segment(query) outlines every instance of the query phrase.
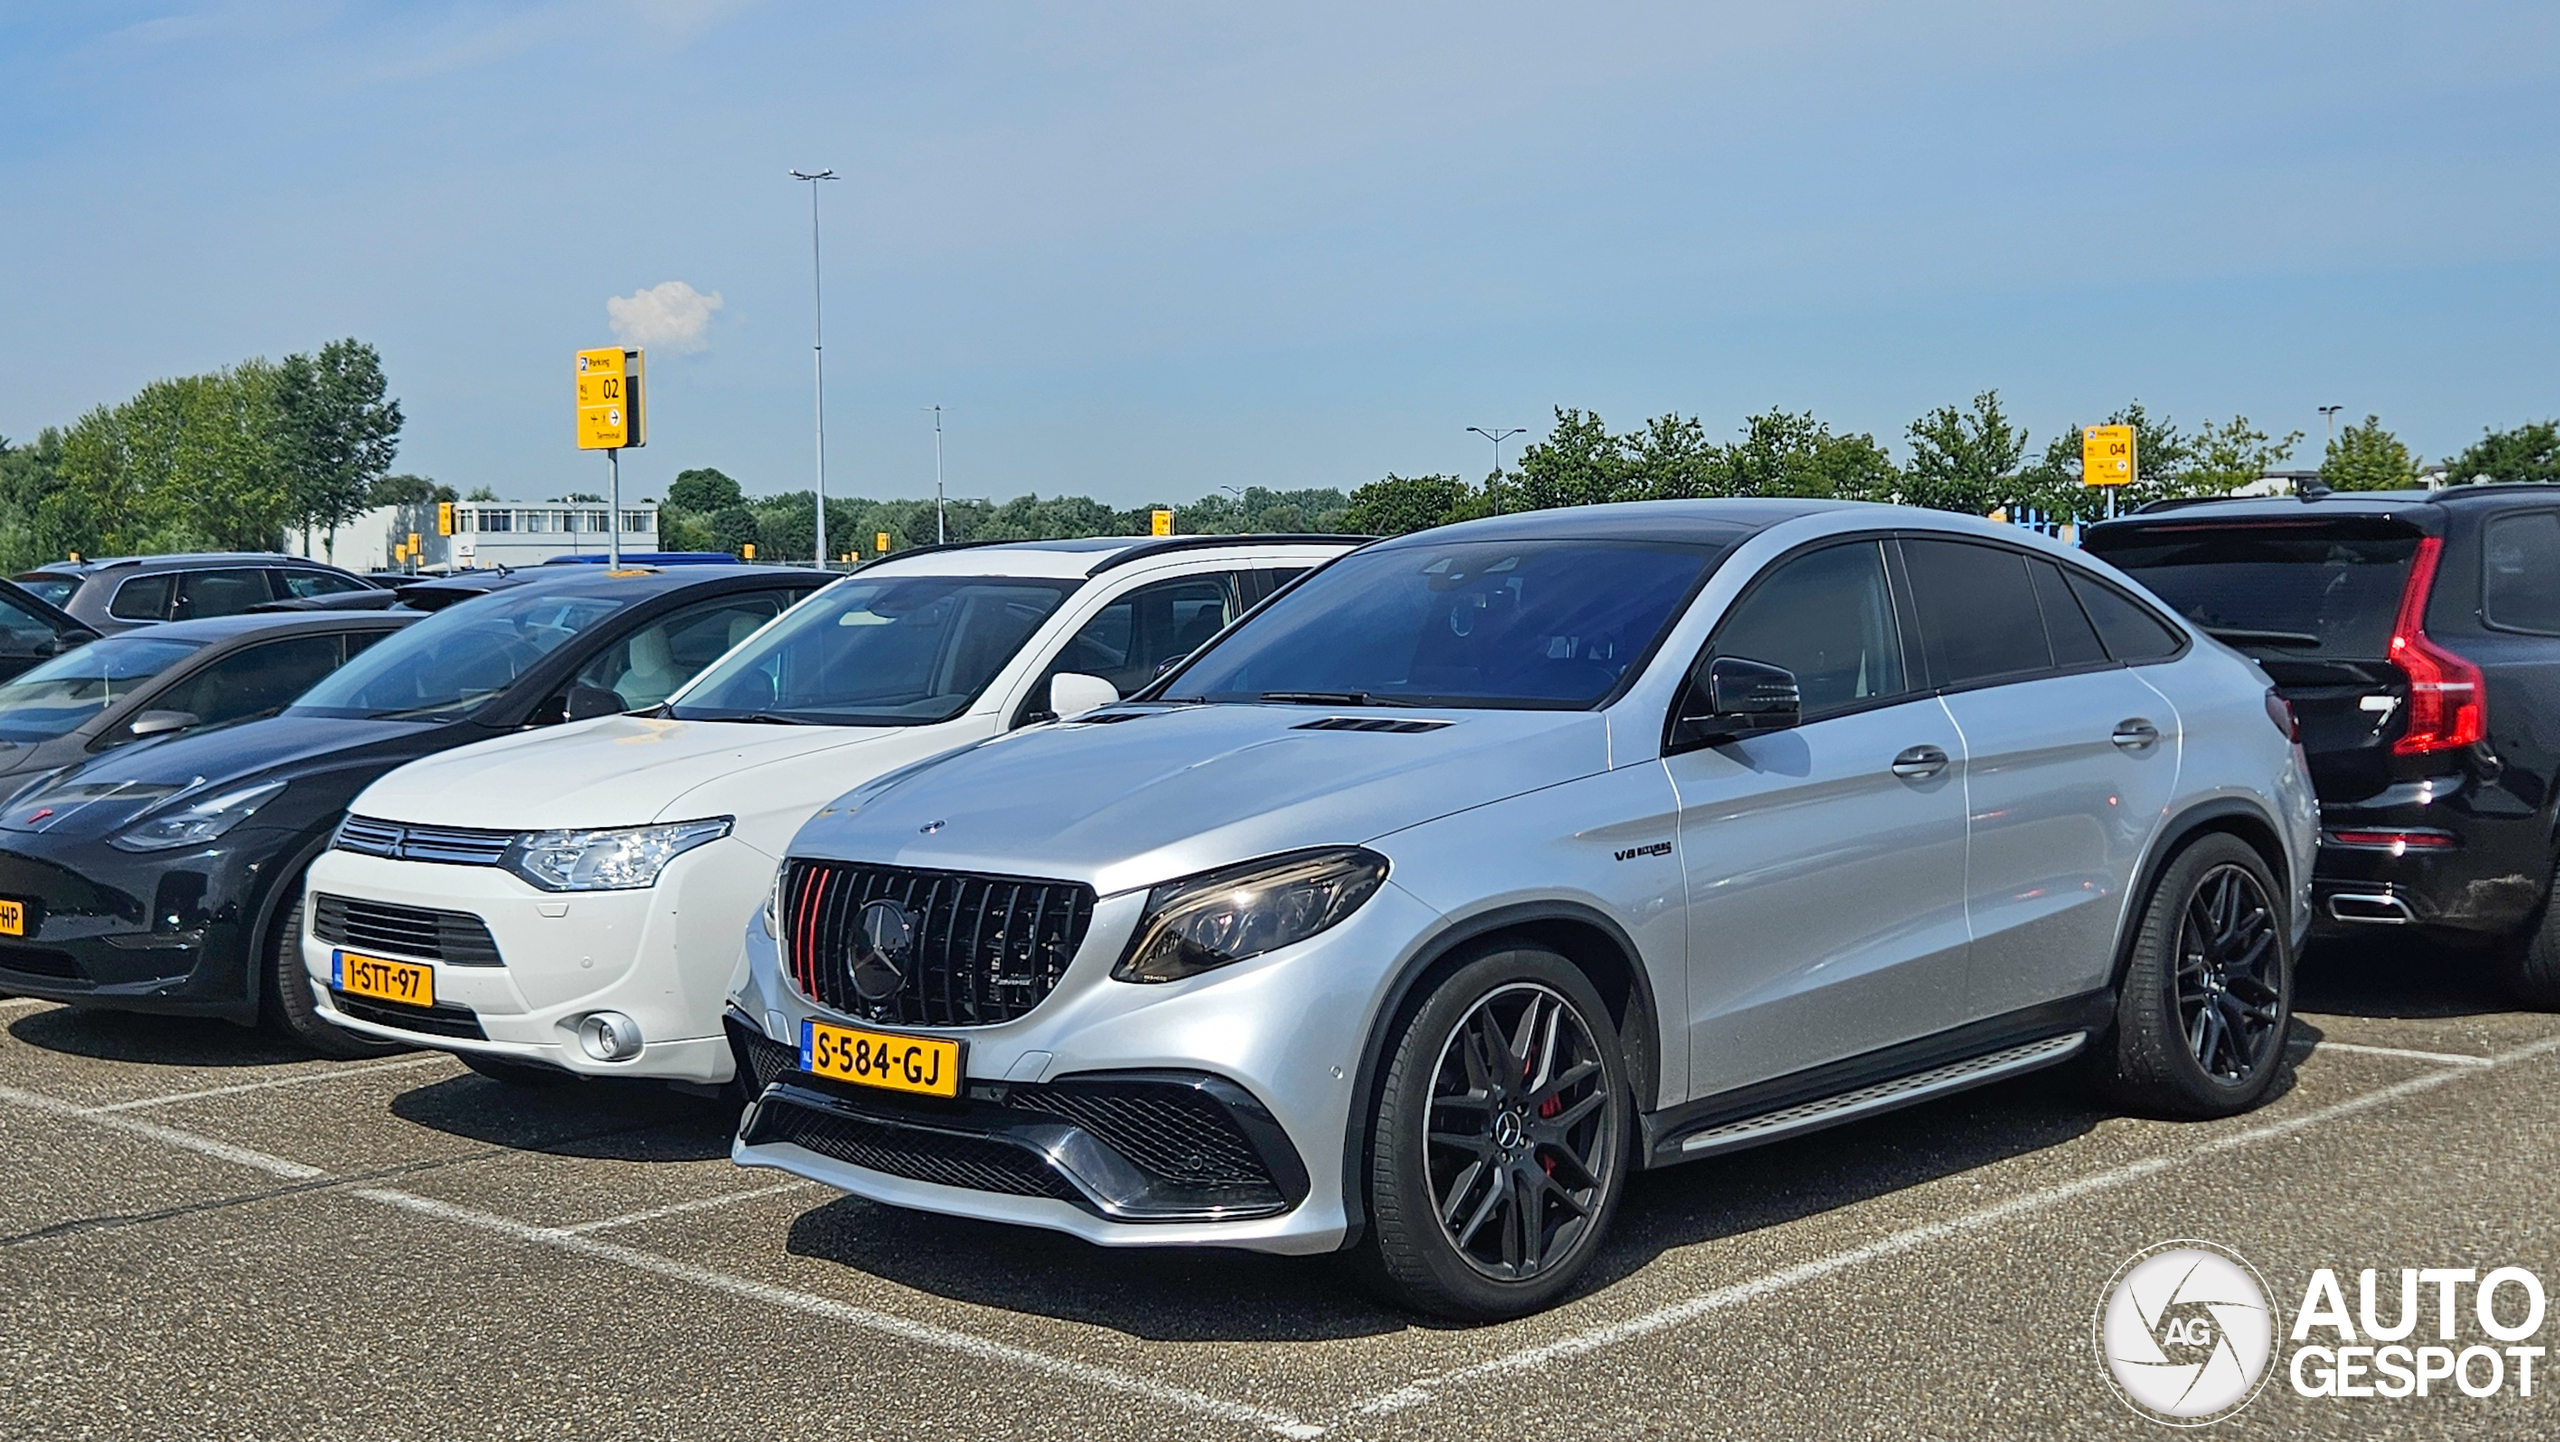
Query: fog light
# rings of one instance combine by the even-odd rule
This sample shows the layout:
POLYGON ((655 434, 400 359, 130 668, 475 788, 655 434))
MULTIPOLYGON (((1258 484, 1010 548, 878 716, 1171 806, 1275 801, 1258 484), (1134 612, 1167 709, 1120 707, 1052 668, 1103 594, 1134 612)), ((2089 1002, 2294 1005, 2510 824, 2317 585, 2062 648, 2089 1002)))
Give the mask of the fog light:
POLYGON ((580 1020, 577 1027, 578 1041, 583 1051, 594 1060, 609 1062, 628 1060, 642 1051, 643 1039, 637 1023, 622 1013, 606 1011, 590 1014, 580 1020))

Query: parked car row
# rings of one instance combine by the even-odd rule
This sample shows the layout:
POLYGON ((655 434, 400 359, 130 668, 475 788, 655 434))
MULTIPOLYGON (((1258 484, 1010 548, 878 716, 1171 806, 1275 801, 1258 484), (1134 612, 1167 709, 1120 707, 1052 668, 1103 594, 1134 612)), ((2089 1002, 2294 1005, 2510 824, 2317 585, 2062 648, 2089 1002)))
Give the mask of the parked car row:
MULTIPOLYGON (((2014 528, 1941 513, 1818 501, 1662 502, 1501 517, 1368 544, 1337 537, 1146 538, 930 547, 835 578, 768 567, 576 568, 444 584, 441 610, 309 613, 290 623, 343 648, 310 688, 269 718, 168 702, 188 673, 57 708, 93 730, 26 767, 0 807, 0 989, 273 1023, 334 1054, 430 1045, 510 1085, 635 1076, 731 1090, 741 1108, 733 1155, 895 1205, 1061 1230, 1097 1243, 1355 1252, 1374 1283, 1423 1312, 1486 1319, 1547 1306, 1586 1273, 1633 1171, 1722 1154, 2053 1065, 2078 1065, 2124 1107, 2203 1118, 2256 1106, 2280 1074, 2298 950, 2310 930, 2388 921, 2521 938, 2518 984, 2541 1000, 2558 759, 2535 748, 2550 667, 2528 639, 2560 614, 2560 489, 2483 488, 2460 498, 2237 502, 2142 512, 2067 548, 2014 528)), ((45 667, 29 700, 101 686, 45 667)), ((196 621, 94 645, 196 640, 196 621)))

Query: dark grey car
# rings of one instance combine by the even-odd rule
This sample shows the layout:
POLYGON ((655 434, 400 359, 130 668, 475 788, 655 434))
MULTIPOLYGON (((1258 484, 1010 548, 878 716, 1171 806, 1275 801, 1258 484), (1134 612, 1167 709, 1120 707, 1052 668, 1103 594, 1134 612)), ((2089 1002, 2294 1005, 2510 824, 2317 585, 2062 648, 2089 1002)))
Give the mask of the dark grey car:
POLYGON ((422 613, 395 611, 383 613, 254 615, 172 623, 105 638, 47 661, 0 685, 0 783, 76 764, 133 741, 273 714, 371 643, 422 617, 422 613))
POLYGON ((198 620, 239 614, 267 601, 376 590, 360 576, 319 562, 274 553, 244 552, 109 558, 54 563, 19 575, 16 583, 103 635, 160 622, 198 620))

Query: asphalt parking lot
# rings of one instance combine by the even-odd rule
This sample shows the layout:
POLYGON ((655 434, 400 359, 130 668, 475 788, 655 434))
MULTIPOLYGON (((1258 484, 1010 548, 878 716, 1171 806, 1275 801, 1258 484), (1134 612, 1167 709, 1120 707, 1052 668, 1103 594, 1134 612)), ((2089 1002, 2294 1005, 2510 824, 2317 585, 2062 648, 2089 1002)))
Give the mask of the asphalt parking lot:
MULTIPOLYGON (((1429 1326, 1370 1305, 1330 1263, 1223 1254, 1108 1253, 1062 1237, 901 1213, 727 1162, 726 1119, 712 1103, 643 1085, 510 1091, 431 1053, 354 1063, 311 1062, 237 1028, 0 1002, 0 1435, 49 1438, 956 1437, 2015 1437, 2167 1435, 2116 1399, 2092 1356, 2091 1313, 2112 1272, 2146 1244, 2196 1236, 2233 1246, 2273 1280, 2324 1266, 2514 1265, 2560 1271, 2548 1186, 2560 1165, 2560 1018, 2510 1011, 2475 961, 2410 945, 2313 951, 2287 1084, 2268 1108, 2224 1123, 2180 1125, 2112 1117, 2052 1072, 1774 1147, 1639 1177, 1593 1285, 1554 1313, 1474 1331, 1429 1326)), ((2555 1401, 2447 1392, 2385 1404, 2303 1400, 2277 1379, 2219 1435, 2550 1435, 2555 1401)))

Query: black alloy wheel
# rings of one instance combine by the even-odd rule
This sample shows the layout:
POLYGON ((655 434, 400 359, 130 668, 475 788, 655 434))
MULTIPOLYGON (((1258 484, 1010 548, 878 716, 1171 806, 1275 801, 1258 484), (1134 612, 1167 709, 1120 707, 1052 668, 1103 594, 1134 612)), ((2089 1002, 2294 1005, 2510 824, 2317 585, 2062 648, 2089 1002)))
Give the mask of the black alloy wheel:
POLYGON ((1542 946, 1494 943, 1459 961, 1416 1002, 1390 1041, 1367 1148, 1368 1221, 1360 1264, 1391 1302, 1431 1315, 1475 1322, 1516 1316, 1550 1305, 1570 1291, 1598 1253, 1631 1170, 1631 1097, 1612 1017, 1588 976, 1567 958, 1542 946))
POLYGON ((2117 995, 2114 1024, 2088 1048, 2096 1079, 2116 1102, 2136 1112, 2197 1119, 2232 1115, 2256 1107, 2270 1095, 2282 1070, 2291 1014, 2293 956, 2289 913, 2268 862, 2250 844, 2231 834, 2211 833, 2196 839, 2169 860, 2138 912, 2117 995))
POLYGON ((2278 914, 2256 876, 2239 864, 2218 865, 2198 883, 2185 910, 2178 943, 2177 1003, 2190 1052, 2207 1074, 2225 1083, 2241 1084, 2271 1062, 2284 1018, 2283 996, 2268 974, 2281 959, 2278 914))
POLYGON ((1478 1000, 1443 1045, 1425 1123, 1429 1189, 1442 1229, 1459 1256, 1488 1277, 1517 1282, 1535 1276, 1552 1256, 1571 1250, 1591 1222, 1620 1128, 1591 1027, 1564 996, 1539 983, 1521 981, 1478 1000))

